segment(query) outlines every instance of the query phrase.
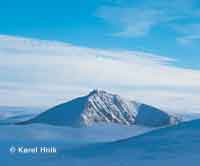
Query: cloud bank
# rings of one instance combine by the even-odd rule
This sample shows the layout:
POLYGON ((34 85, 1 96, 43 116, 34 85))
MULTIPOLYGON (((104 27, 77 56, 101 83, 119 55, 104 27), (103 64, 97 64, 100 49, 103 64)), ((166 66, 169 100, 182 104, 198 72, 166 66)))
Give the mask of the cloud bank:
POLYGON ((114 93, 118 93, 124 96, 161 107, 167 109, 176 110, 185 110, 193 106, 192 110, 199 110, 197 103, 200 99, 200 83, 200 71, 196 70, 180 68, 173 65, 172 63, 177 60, 148 53, 133 51, 121 51, 97 49, 82 47, 54 41, 48 41, 1 35, 0 38, 0 99, 1 97, 0 105, 27 106, 50 106, 70 99, 76 96, 82 95, 95 88, 104 89, 114 93), (180 105, 172 104, 175 100, 180 105))

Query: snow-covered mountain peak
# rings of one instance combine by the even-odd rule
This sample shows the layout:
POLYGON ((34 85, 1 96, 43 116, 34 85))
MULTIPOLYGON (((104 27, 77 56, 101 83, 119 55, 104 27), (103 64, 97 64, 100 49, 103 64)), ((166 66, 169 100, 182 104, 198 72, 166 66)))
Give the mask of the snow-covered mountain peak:
POLYGON ((98 89, 93 89, 91 92, 90 91, 88 96, 91 96, 97 94, 101 94, 106 93, 108 92, 98 89))
POLYGON ((83 113, 81 116, 83 121, 88 125, 90 125, 94 123, 95 122, 106 122, 106 123, 110 122, 124 124, 129 125, 134 124, 135 120, 136 112, 138 104, 121 98, 120 96, 112 94, 102 90, 93 90, 88 96, 88 100, 83 113))
POLYGON ((110 93, 100 89, 96 89, 92 90, 91 92, 89 92, 88 96, 89 98, 93 96, 106 97, 106 96, 109 97, 116 96, 118 95, 112 94, 110 93))
POLYGON ((118 95, 112 94, 102 90, 94 90, 85 96, 77 98, 68 102, 58 105, 42 113, 34 118, 23 123, 23 124, 30 123, 45 123, 55 125, 74 126, 78 127, 83 126, 90 126, 96 123, 114 123, 126 125, 131 125, 135 124, 154 127, 168 125, 177 123, 177 119, 173 117, 167 113, 154 107, 145 104, 141 104, 133 101, 127 100, 123 98, 118 95))

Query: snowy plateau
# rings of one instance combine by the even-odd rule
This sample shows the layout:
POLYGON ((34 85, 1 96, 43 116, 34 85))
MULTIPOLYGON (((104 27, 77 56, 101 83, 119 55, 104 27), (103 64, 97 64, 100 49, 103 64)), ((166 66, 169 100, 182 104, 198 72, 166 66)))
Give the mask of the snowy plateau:
POLYGON ((200 121, 197 116, 192 117, 190 121, 186 117, 187 123, 181 116, 168 113, 168 110, 162 110, 153 106, 148 105, 134 101, 128 100, 118 95, 112 94, 102 90, 94 90, 87 95, 76 98, 65 103, 57 105, 45 111, 38 110, 30 111, 26 111, 26 109, 15 109, 3 107, 1 108, 0 129, 0 165, 17 166, 54 166, 58 165, 62 166, 67 165, 72 166, 129 166, 133 165, 140 166, 170 166, 175 166, 180 165, 185 166, 190 165, 195 166, 199 166, 200 160, 200 121), (56 147, 56 153, 19 153, 16 149, 20 147, 29 147, 30 149, 36 147, 56 147))

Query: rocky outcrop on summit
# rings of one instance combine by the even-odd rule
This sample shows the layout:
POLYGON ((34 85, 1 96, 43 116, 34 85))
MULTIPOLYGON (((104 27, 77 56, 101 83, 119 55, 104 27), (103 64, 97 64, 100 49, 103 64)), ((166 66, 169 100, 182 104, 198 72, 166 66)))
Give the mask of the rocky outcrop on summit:
POLYGON ((136 102, 131 102, 124 99, 117 95, 113 95, 104 91, 100 91, 96 90, 89 94, 87 103, 86 104, 83 114, 81 115, 82 121, 86 123, 85 124, 89 125, 95 122, 111 122, 123 124, 128 125, 134 124, 135 120, 136 112, 138 105, 136 102))

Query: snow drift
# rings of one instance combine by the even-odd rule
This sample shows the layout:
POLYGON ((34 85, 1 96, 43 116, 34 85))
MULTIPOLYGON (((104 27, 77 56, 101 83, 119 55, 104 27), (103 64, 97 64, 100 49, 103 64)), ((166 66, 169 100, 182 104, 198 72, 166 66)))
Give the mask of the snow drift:
MULTIPOLYGON (((199 142, 200 134, 200 120, 196 120, 170 127, 164 128, 138 136, 112 142, 90 143, 86 142, 82 144, 74 145, 67 143, 69 140, 69 135, 71 135, 72 140, 77 139, 77 134, 72 134, 76 130, 87 130, 91 128, 71 128, 47 125, 43 126, 34 124, 26 126, 0 126, 1 131, 0 140, 0 153, 5 155, 0 155, 0 162, 4 165, 16 165, 27 166, 25 165, 34 166, 50 166, 65 165, 84 166, 92 165, 97 166, 107 165, 112 166, 148 165, 151 166, 178 166, 176 165, 186 166, 190 165, 195 166, 199 166, 200 140, 199 142), (55 145, 58 149, 58 153, 54 155, 29 154, 25 155, 19 154, 13 154, 7 153, 12 141, 13 145, 25 146, 24 145, 32 146, 49 145, 55 145), (38 138, 38 132, 44 136, 38 138), (33 134, 37 137, 36 138, 32 136, 33 134)), ((100 134, 99 130, 96 130, 97 138, 100 134)), ((117 128, 118 135, 124 135, 118 131, 117 128)), ((91 131, 86 132, 91 135, 91 131)), ((83 139, 78 135, 80 139, 81 141, 83 139)), ((90 140, 95 140, 94 138, 90 140)))
MULTIPOLYGON (((147 133, 143 135, 109 143, 101 143, 92 145, 88 145, 83 147, 71 150, 67 150, 62 152, 65 156, 65 161, 68 161, 68 164, 72 165, 76 164, 77 166, 82 165, 87 165, 88 162, 91 165, 100 166, 105 164, 103 163, 109 163, 108 166, 117 166, 144 165, 161 166, 159 165, 168 166, 178 166, 176 165, 186 166, 190 165, 194 166, 198 166, 199 164, 200 143, 199 139, 200 135, 200 120, 196 120, 188 122, 182 123, 178 125, 167 128, 162 128, 159 130, 147 133)), ((62 164, 63 160, 60 161, 62 164)))

